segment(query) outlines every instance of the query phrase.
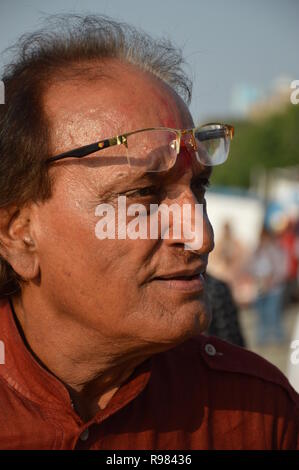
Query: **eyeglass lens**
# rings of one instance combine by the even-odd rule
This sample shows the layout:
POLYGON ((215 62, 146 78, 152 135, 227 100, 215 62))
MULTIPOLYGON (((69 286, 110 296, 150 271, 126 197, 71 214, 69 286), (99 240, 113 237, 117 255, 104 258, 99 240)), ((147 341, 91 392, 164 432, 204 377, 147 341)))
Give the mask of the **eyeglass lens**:
MULTIPOLYGON (((146 168, 147 171, 154 172, 169 170, 175 163, 179 149, 177 147, 177 136, 176 132, 165 129, 160 130, 148 130, 132 134, 127 137, 127 158, 130 166, 146 168)), ((195 129, 194 140, 192 137, 192 147, 198 161, 202 164, 208 166, 214 166, 223 163, 227 158, 229 149, 230 139, 224 131, 224 127, 218 124, 214 124, 195 129)), ((189 152, 191 145, 187 145, 189 152)))

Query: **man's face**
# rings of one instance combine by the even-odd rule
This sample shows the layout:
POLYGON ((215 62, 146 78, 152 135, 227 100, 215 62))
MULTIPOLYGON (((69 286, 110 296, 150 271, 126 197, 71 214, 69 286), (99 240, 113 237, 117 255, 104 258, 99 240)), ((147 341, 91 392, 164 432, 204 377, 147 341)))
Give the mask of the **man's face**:
MULTIPOLYGON (((205 292, 198 281, 190 278, 194 274, 205 269, 209 252, 213 247, 213 233, 205 211, 203 223, 203 245, 195 254, 184 249, 185 239, 113 239, 99 240, 94 233, 99 218, 95 215, 95 208, 102 203, 112 204, 117 212, 118 195, 127 196, 128 203, 141 203, 147 208, 151 203, 188 204, 203 203, 204 186, 209 175, 206 169, 191 158, 186 149, 182 149, 175 166, 166 173, 145 173, 140 169, 132 169, 125 163, 101 164, 101 157, 118 155, 125 152, 123 144, 80 159, 66 159, 52 165, 51 170, 55 180, 52 198, 34 208, 33 224, 40 265, 41 279, 40 289, 44 298, 58 313, 94 331, 107 341, 119 347, 163 349, 163 345, 175 344, 205 329, 209 321, 205 292)), ((113 63, 113 77, 90 81, 67 81, 51 86, 44 97, 44 106, 51 123, 53 155, 103 139, 138 129, 150 127, 192 128, 193 122, 188 110, 180 98, 166 85, 159 80, 133 67, 113 63)))

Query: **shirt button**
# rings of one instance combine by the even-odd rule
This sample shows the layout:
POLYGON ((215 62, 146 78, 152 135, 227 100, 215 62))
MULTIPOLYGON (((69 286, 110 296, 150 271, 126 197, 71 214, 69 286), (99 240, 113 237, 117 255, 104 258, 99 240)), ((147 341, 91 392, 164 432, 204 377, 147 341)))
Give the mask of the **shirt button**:
POLYGON ((82 433, 80 436, 80 440, 82 441, 86 441, 88 439, 89 435, 89 430, 87 427, 82 433))
POLYGON ((215 347, 211 344, 209 344, 209 343, 205 345, 205 350, 206 354, 210 356, 214 356, 216 355, 216 351, 215 347))

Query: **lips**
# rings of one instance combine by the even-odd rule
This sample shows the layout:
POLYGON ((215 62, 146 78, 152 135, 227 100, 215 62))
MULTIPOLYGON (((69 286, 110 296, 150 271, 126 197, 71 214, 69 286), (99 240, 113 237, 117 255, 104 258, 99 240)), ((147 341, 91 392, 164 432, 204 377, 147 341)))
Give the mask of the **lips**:
POLYGON ((155 277, 153 280, 157 282, 161 286, 166 288, 173 289, 178 291, 199 292, 203 291, 205 283, 204 275, 206 267, 202 267, 196 270, 190 270, 178 271, 174 273, 164 275, 155 277))

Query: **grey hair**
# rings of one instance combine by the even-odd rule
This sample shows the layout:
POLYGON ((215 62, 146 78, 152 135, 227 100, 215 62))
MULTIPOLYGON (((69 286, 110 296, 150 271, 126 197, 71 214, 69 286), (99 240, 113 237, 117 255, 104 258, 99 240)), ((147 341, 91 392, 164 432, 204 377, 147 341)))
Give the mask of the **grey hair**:
MULTIPOLYGON (((47 27, 30 34, 23 35, 16 44, 7 51, 13 55, 13 59, 5 68, 2 78, 5 88, 5 104, 0 106, 0 209, 12 206, 20 207, 30 201, 44 200, 50 197, 52 185, 44 160, 50 156, 50 127, 42 103, 43 92, 51 80, 61 80, 70 73, 88 79, 98 72, 91 62, 114 58, 134 64, 158 77, 171 87, 189 104, 191 99, 192 84, 184 70, 184 62, 181 51, 172 45, 170 41, 163 39, 153 39, 147 34, 127 24, 115 21, 104 16, 90 16, 64 15, 47 17, 47 27), (83 62, 85 67, 79 67, 83 62)), ((19 290, 21 280, 6 260, 0 256, 0 298, 19 290)), ((100 67, 102 75, 110 65, 100 67)))
POLYGON ((192 82, 185 71, 186 65, 180 48, 174 46, 168 38, 155 39, 145 32, 125 23, 116 21, 106 16, 91 15, 87 16, 73 15, 51 15, 46 19, 47 26, 33 33, 23 35, 15 45, 7 50, 15 54, 17 60, 7 66, 5 76, 13 75, 24 68, 42 63, 51 71, 62 69, 64 65, 71 63, 78 64, 82 61, 87 61, 114 58, 136 65, 142 69, 149 72, 158 77, 174 89, 183 99, 189 105, 191 101, 192 91, 192 82))

